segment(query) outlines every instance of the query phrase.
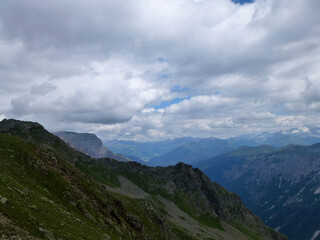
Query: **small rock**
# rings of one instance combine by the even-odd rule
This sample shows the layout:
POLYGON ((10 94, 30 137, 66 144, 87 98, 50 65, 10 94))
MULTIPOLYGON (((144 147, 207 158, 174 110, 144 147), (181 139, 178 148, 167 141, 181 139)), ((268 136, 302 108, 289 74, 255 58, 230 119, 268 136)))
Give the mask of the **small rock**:
POLYGON ((0 201, 2 204, 6 204, 8 199, 4 197, 0 197, 0 201))
POLYGON ((126 219, 129 225, 135 229, 136 230, 140 232, 142 232, 144 224, 143 226, 143 222, 136 217, 134 216, 127 216, 126 219))
POLYGON ((31 205, 28 207, 34 210, 38 210, 37 206, 35 205, 31 205))
POLYGON ((112 239, 108 234, 104 234, 103 237, 104 240, 111 240, 112 239))

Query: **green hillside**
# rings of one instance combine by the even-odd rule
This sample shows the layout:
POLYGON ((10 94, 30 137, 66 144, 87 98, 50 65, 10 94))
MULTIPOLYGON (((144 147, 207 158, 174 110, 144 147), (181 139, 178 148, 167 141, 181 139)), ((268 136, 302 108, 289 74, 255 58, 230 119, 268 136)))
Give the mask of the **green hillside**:
POLYGON ((199 170, 181 163, 173 167, 163 168, 151 168, 135 163, 124 163, 109 159, 94 160, 76 151, 35 123, 8 120, 0 122, 0 162, 1 167, 0 176, 0 236, 4 239, 231 239, 286 239, 285 237, 264 226, 259 218, 253 215, 242 203, 238 196, 228 192, 217 184, 213 183, 199 170))

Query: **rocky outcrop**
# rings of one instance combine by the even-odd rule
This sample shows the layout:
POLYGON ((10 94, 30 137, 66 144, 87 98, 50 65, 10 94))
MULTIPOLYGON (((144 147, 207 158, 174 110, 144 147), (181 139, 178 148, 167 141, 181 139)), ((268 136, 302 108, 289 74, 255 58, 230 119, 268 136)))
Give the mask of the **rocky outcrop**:
POLYGON ((110 158, 115 159, 119 161, 129 161, 129 158, 119 154, 115 154, 111 151, 105 147, 104 148, 102 141, 95 134, 89 133, 80 133, 61 131, 63 132, 55 132, 54 134, 59 137, 72 147, 77 150, 88 155, 89 156, 95 158, 110 158))

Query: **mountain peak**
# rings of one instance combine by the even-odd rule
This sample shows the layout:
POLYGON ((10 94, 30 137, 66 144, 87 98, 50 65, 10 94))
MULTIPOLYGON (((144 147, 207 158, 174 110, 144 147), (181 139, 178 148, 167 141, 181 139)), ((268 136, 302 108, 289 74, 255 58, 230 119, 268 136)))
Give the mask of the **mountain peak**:
POLYGON ((92 133, 80 133, 64 131, 60 131, 62 132, 55 132, 54 134, 59 137, 72 147, 77 150, 94 158, 110 158, 115 159, 119 161, 129 161, 129 159, 123 155, 115 154, 111 151, 105 147, 103 145, 102 140, 92 133))
MULTIPOLYGON (((283 135, 294 134, 311 134, 312 132, 309 128, 308 126, 299 126, 299 127, 286 130, 281 131, 281 132, 283 135)), ((313 129, 316 127, 312 127, 313 129)))
POLYGON ((4 120, 0 121, 0 131, 4 132, 7 131, 13 130, 20 131, 26 131, 32 128, 36 128, 43 129, 45 128, 40 124, 36 122, 27 121, 23 121, 12 119, 2 119, 4 120))

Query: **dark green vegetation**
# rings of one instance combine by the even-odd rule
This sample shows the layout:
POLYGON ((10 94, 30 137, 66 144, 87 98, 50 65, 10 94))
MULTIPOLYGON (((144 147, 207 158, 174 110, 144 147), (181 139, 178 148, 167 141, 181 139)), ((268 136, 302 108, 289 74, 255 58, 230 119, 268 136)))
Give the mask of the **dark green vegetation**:
POLYGON ((118 233, 114 227, 110 227, 105 223, 110 222, 111 224, 117 222, 111 217, 110 212, 114 211, 115 215, 121 216, 117 209, 117 202, 106 193, 101 191, 101 187, 83 174, 77 171, 69 164, 63 160, 55 153, 47 148, 27 142, 15 136, 0 134, 1 155, 0 190, 1 196, 7 199, 6 203, 0 205, 1 218, 5 219, 4 230, 8 226, 13 228, 12 232, 9 228, 2 233, 5 239, 14 234, 20 235, 23 238, 28 235, 40 238, 49 238, 53 236, 57 238, 90 239, 100 239, 105 233, 104 228, 109 229, 108 234, 115 237, 118 233), (100 211, 103 207, 105 211, 100 211))
POLYGON ((117 184, 110 173, 110 169, 130 180, 149 194, 153 199, 157 199, 159 195, 174 203, 189 216, 200 224, 212 228, 220 229, 225 232, 222 222, 231 224, 246 235, 251 239, 261 239, 262 234, 266 239, 274 237, 277 239, 281 237, 271 230, 263 227, 261 220, 253 215, 242 203, 239 197, 235 194, 229 192, 217 184, 210 181, 208 177, 202 173, 199 169, 194 169, 189 165, 180 163, 175 166, 163 168, 164 167, 147 167, 135 162, 125 163, 119 162, 109 159, 97 159, 99 160, 83 163, 79 166, 83 171, 88 173, 92 172, 92 168, 95 169, 93 177, 98 181, 103 175, 108 176, 109 181, 109 185, 117 184), (101 167, 98 171, 97 165, 101 167))
POLYGON ((40 125, 35 123, 12 120, 5 120, 0 123, 0 188, 0 237, 4 239, 188 239, 287 239, 279 234, 263 225, 260 219, 253 215, 242 203, 240 199, 236 194, 230 193, 216 183, 212 183, 201 171, 181 163, 173 167, 163 168, 151 168, 135 163, 126 163, 108 159, 95 160, 74 150, 61 140, 48 132, 40 125))
POLYGON ((198 167, 204 171, 211 179, 214 179, 228 189, 240 195, 246 205, 262 218, 263 221, 268 225, 287 235, 290 239, 303 240, 310 240, 320 228, 320 144, 315 144, 310 146, 289 145, 285 147, 277 149, 266 145, 258 147, 242 147, 231 152, 200 163, 198 167))

